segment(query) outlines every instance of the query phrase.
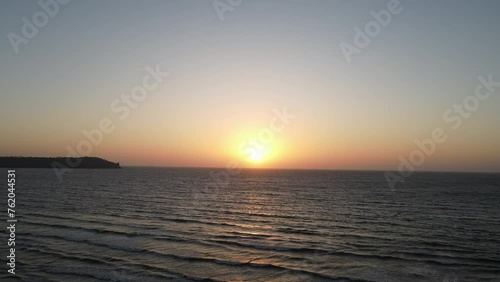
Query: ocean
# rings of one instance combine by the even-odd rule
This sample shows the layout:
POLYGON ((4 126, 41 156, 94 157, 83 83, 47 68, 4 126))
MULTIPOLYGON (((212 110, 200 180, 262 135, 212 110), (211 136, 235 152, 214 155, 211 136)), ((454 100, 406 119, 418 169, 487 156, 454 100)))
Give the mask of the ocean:
MULTIPOLYGON (((16 177, 16 278, 7 273, 7 232, 1 248, 4 270, 0 277, 2 281, 295 281, 500 281, 500 174, 436 173, 416 173, 393 190, 389 188, 382 172, 247 169, 231 177, 227 185, 213 185, 212 175, 220 170, 204 168, 125 168, 114 170, 80 169, 66 174, 60 183, 51 169, 18 169, 16 177)), ((7 193, 5 188, 0 198, 6 203, 7 193)))

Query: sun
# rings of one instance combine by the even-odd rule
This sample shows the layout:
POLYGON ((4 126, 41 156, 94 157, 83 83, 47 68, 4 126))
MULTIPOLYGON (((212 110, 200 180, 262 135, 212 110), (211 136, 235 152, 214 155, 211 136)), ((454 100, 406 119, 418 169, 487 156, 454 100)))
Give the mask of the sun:
POLYGON ((231 151, 230 154, 236 159, 246 165, 243 166, 254 167, 270 166, 274 164, 277 158, 281 156, 281 150, 282 148, 280 140, 273 140, 272 144, 268 139, 264 140, 258 139, 259 135, 251 134, 254 132, 248 130, 237 134, 229 146, 231 151))
POLYGON ((262 161, 264 157, 264 152, 261 150, 256 150, 249 156, 249 160, 253 162, 258 163, 262 161))
POLYGON ((247 162, 255 165, 260 164, 267 160, 269 158, 269 154, 270 152, 269 147, 265 146, 244 146, 242 151, 241 152, 243 157, 247 162))

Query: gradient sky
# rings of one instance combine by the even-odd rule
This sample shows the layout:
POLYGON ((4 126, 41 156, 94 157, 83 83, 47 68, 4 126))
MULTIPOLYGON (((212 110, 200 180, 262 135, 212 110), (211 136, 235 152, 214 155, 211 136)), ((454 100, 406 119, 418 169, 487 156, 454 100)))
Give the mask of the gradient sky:
POLYGON ((104 136, 104 141, 93 149, 92 155, 129 165, 180 166, 203 166, 222 167, 232 160, 239 161, 242 166, 253 166, 241 152, 241 143, 268 127, 274 108, 286 107, 296 117, 268 144, 269 155, 260 166, 280 168, 395 169, 399 163, 398 155, 407 156, 416 148, 413 140, 428 138, 435 127, 443 128, 449 137, 418 169, 425 170, 500 171, 500 88, 454 131, 441 117, 446 110, 474 93, 478 76, 492 74, 500 82, 500 1, 401 1, 403 10, 348 64, 339 46, 344 41, 352 44, 356 26, 361 27, 373 19, 369 11, 385 9, 389 1, 269 1, 247 0, 219 19, 211 1, 73 1, 60 7, 59 11, 16 55, 6 35, 10 32, 21 34, 22 16, 30 19, 40 8, 36 1, 1 1, 0 5, 0 133, 0 155, 47 156, 67 156, 66 146, 72 147, 85 138, 81 130, 97 128, 100 120, 108 116, 116 126, 116 130, 104 136), (122 121, 110 108, 113 101, 142 82, 146 67, 157 65, 170 76, 122 121))

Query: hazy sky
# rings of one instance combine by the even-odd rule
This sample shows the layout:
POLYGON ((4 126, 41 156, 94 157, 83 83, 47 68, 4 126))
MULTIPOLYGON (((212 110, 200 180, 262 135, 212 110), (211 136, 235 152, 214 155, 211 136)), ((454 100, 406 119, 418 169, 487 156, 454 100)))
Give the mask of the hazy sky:
POLYGON ((0 155, 67 156, 67 147, 75 148, 85 137, 81 131, 98 128, 102 118, 109 118, 115 127, 113 132, 104 134, 103 141, 93 146, 91 154, 128 165, 201 166, 221 167, 233 159, 245 166, 255 166, 241 150, 248 139, 270 131, 270 122, 276 117, 272 110, 285 108, 294 116, 281 132, 273 131, 273 140, 262 146, 266 152, 260 167, 354 169, 396 169, 400 155, 406 158, 416 149, 415 140, 430 138, 435 128, 442 128, 448 137, 417 169, 426 170, 500 171, 500 86, 458 125, 455 113, 450 114, 447 122, 443 117, 447 110, 474 94, 479 83, 478 76, 500 81, 500 1, 401 1, 400 12, 391 16, 391 21, 348 61, 340 48, 342 41, 353 45, 357 27, 363 29, 374 18, 370 11, 387 10, 388 1, 269 1, 246 0, 224 13, 221 21, 212 1, 72 1, 59 7, 56 13, 15 51, 8 34, 23 36, 23 16, 32 23, 34 14, 43 10, 37 1, 1 1, 0 6, 0 94, 0 155), (123 94, 129 95, 134 87, 141 85, 149 66, 170 74, 123 118, 110 105, 123 94))

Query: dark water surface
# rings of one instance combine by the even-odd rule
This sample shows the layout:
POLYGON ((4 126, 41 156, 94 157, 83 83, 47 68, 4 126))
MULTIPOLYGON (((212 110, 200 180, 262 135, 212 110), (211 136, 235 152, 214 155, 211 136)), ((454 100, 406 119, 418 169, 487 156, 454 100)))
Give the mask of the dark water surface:
MULTIPOLYGON (((211 182, 210 169, 158 168, 126 168, 119 170, 76 170, 65 175, 65 181, 60 183, 51 169, 26 169, 17 171, 17 263, 16 268, 17 278, 26 281, 194 281, 204 279, 208 281, 500 281, 500 174, 416 173, 395 191, 389 189, 382 172, 299 171, 285 170, 246 170, 231 178, 230 186, 224 187, 206 186, 211 182)), ((0 280, 10 281, 5 263, 7 235, 1 248, 4 265, 0 280)), ((0 196, 5 203, 7 191, 0 196)))

